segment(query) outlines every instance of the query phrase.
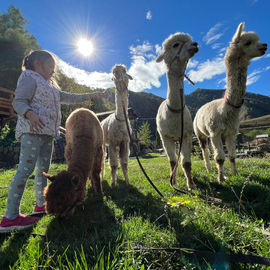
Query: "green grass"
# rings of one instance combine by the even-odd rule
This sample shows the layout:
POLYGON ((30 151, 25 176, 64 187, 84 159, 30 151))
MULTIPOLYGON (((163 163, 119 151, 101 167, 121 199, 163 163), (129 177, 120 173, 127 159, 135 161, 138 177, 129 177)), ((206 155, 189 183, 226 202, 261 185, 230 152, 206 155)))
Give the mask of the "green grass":
MULTIPOLYGON (((253 158, 249 159, 237 160, 239 175, 231 176, 228 162, 225 162, 225 171, 228 177, 221 185, 217 183, 217 172, 212 161, 212 173, 207 173, 201 160, 193 157, 192 164, 192 173, 198 189, 194 192, 197 196, 176 194, 169 184, 169 164, 166 157, 161 157, 157 154, 152 154, 141 158, 141 162, 151 179, 167 199, 162 200, 146 180, 135 159, 130 159, 129 166, 129 173, 131 186, 126 188, 121 170, 118 171, 119 179, 118 184, 115 188, 111 188, 110 173, 106 162, 106 172, 103 184, 104 200, 100 202, 95 202, 92 188, 88 186, 88 192, 83 208, 78 209, 72 217, 66 220, 59 220, 52 216, 44 216, 34 228, 10 234, 0 235, 0 269, 186 269, 212 269, 210 265, 217 264, 217 257, 212 257, 208 261, 184 252, 171 251, 164 248, 186 248, 222 254, 233 252, 259 256, 270 257, 270 227, 270 163, 268 158, 260 159, 253 158), (207 195, 222 199, 222 204, 217 204, 205 199, 207 195), (145 249, 145 247, 154 248, 160 249, 145 249)), ((0 214, 4 214, 9 184, 17 169, 5 170, 1 169, 0 174, 0 214)), ((27 214, 33 210, 34 198, 34 179, 32 175, 29 180, 21 204, 21 212, 27 214)), ((257 265, 233 263, 230 269, 268 269, 261 265, 257 265)), ((178 188, 186 188, 181 168, 178 175, 178 188)), ((63 169, 67 166, 53 164, 49 171, 53 174, 63 169)), ((229 269, 219 266, 216 269, 229 269)))

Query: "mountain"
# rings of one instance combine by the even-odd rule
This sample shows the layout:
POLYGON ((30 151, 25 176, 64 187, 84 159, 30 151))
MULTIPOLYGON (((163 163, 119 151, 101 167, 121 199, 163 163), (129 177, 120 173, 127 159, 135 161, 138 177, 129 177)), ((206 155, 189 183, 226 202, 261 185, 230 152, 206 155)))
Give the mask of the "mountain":
MULTIPOLYGON (((260 117, 261 116, 270 114, 270 97, 265 96, 258 94, 246 93, 242 110, 241 120, 243 120, 260 117)), ((193 118, 199 108, 206 103, 211 101, 215 99, 222 98, 225 90, 218 90, 202 89, 198 89, 190 94, 185 96, 186 103, 190 110, 193 118)))
POLYGON ((139 118, 155 118, 157 113, 157 111, 160 105, 164 99, 150 93, 140 92, 131 92, 130 90, 129 95, 129 107, 133 108, 137 114, 139 118))
MULTIPOLYGON (((153 137, 155 137, 156 126, 155 119, 159 106, 164 99, 149 93, 139 92, 140 93, 133 92, 129 92, 129 107, 133 108, 138 116, 137 127, 140 127, 144 121, 148 121, 150 125, 153 137)), ((246 93, 244 100, 244 102, 240 116, 240 120, 242 121, 267 115, 270 115, 270 97, 265 96, 258 94, 246 93)), ((196 89, 192 94, 185 95, 185 101, 192 115, 193 119, 197 111, 202 105, 215 99, 222 98, 225 90, 196 89)))
MULTIPOLYGON (((136 112, 139 118, 155 118, 158 108, 160 104, 164 99, 160 97, 156 96, 152 94, 141 92, 140 93, 130 92, 129 95, 129 107, 132 107, 136 112)), ((242 120, 245 120, 259 117, 270 114, 270 97, 265 96, 258 94, 246 93, 243 106, 242 120)), ((193 118, 200 107, 206 103, 211 101, 215 99, 222 98, 225 90, 221 90, 199 89, 199 88, 190 94, 185 95, 185 100, 186 104, 190 110, 193 118)))

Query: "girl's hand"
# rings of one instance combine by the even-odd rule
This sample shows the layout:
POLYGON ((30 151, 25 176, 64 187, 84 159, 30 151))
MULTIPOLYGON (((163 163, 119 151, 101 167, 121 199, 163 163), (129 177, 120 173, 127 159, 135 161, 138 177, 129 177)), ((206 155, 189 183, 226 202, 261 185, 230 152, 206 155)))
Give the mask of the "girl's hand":
POLYGON ((30 110, 26 112, 25 117, 27 119, 30 121, 30 130, 31 132, 38 131, 39 131, 45 126, 42 120, 41 119, 34 111, 30 110))

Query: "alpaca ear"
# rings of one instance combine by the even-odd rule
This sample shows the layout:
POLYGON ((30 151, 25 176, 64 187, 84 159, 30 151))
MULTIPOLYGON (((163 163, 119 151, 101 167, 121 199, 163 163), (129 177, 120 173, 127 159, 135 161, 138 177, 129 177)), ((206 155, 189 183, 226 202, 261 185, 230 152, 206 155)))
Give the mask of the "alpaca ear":
POLYGON ((244 29, 245 23, 243 22, 241 23, 240 23, 232 39, 232 42, 237 43, 235 42, 239 42, 241 35, 244 29))
POLYGON ((133 77, 131 75, 127 74, 127 75, 129 79, 129 80, 133 80, 133 77))
POLYGON ((44 172, 42 172, 43 175, 52 182, 56 179, 56 177, 50 174, 48 174, 44 172))
POLYGON ((160 54, 156 60, 157 63, 160 63, 163 59, 164 61, 164 53, 161 54, 161 56, 160 54))

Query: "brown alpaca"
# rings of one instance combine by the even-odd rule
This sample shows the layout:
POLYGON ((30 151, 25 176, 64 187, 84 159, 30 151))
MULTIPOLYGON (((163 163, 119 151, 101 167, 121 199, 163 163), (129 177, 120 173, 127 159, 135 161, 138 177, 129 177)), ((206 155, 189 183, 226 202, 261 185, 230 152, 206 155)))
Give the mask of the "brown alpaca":
POLYGON ((102 195, 100 176, 104 166, 103 161, 104 154, 103 139, 103 131, 99 121, 93 112, 87 109, 81 108, 71 113, 66 122, 66 141, 65 156, 68 167, 68 171, 62 171, 55 176, 44 173, 44 175, 53 182, 44 190, 46 212, 60 217, 64 217, 74 212, 76 206, 82 203, 85 197, 85 190, 87 178, 89 177, 93 188, 98 195, 102 195))

